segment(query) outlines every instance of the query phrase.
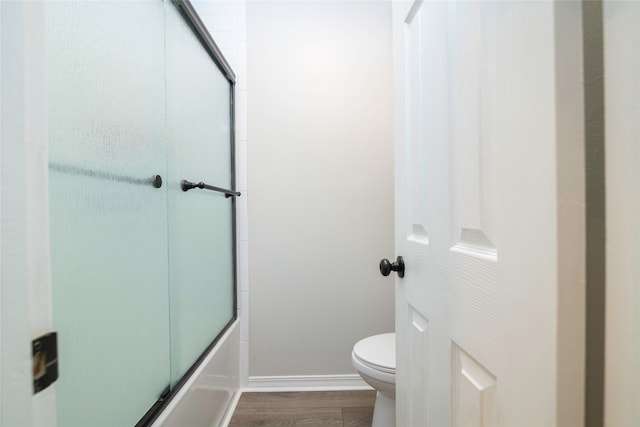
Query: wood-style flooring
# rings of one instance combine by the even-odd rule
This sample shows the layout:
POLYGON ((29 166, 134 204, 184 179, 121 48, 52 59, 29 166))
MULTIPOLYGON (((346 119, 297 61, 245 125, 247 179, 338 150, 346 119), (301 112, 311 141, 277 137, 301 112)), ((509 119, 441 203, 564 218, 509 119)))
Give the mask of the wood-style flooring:
POLYGON ((250 426, 276 427, 285 426, 297 426, 314 427, 329 426, 358 427, 371 426, 376 391, 358 391, 286 392, 253 392, 243 393, 236 408, 229 427, 250 426))

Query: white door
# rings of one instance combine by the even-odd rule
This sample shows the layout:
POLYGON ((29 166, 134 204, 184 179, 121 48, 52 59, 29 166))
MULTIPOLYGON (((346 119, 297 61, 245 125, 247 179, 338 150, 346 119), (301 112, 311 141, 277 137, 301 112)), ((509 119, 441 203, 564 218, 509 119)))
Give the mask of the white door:
POLYGON ((405 278, 396 278, 397 382, 397 426, 581 426, 583 415, 584 202, 581 61, 581 11, 579 2, 447 2, 418 0, 393 4, 396 131, 396 255, 403 255, 406 266, 405 278))
POLYGON ((605 412, 605 425, 611 427, 640 426, 640 409, 638 402, 640 391, 640 270, 638 261, 640 257, 640 2, 605 1, 603 7, 605 88, 606 216, 606 281, 605 412))

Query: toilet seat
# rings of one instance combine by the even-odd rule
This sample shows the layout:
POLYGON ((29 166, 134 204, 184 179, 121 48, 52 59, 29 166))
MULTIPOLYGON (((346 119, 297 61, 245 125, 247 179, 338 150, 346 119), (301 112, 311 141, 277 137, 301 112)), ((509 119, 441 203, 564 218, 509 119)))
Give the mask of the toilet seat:
POLYGON ((352 353, 352 363, 361 378, 376 391, 376 398, 371 427, 396 427, 396 410, 395 406, 396 388, 395 332, 368 337, 355 344, 352 353))
POLYGON ((395 375, 396 366, 395 349, 395 333, 388 333, 372 336, 364 339, 355 344, 353 351, 353 358, 362 364, 365 365, 371 369, 389 374, 395 375))

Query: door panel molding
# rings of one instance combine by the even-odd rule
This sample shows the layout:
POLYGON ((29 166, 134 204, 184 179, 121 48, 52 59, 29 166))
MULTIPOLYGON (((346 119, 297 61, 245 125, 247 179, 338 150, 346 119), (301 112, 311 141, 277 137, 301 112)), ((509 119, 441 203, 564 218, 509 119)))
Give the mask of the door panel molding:
POLYGON ((452 347, 452 425, 458 427, 476 426, 481 427, 498 426, 496 396, 497 378, 484 367, 453 342, 452 347))

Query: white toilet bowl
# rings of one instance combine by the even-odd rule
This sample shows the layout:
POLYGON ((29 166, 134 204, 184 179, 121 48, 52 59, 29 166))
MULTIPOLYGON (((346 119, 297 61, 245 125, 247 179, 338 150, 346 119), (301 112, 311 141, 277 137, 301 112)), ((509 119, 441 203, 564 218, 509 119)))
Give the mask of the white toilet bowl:
POLYGON ((352 363, 361 377, 377 391, 372 427, 395 427, 395 332, 367 337, 355 344, 352 354, 352 363))

